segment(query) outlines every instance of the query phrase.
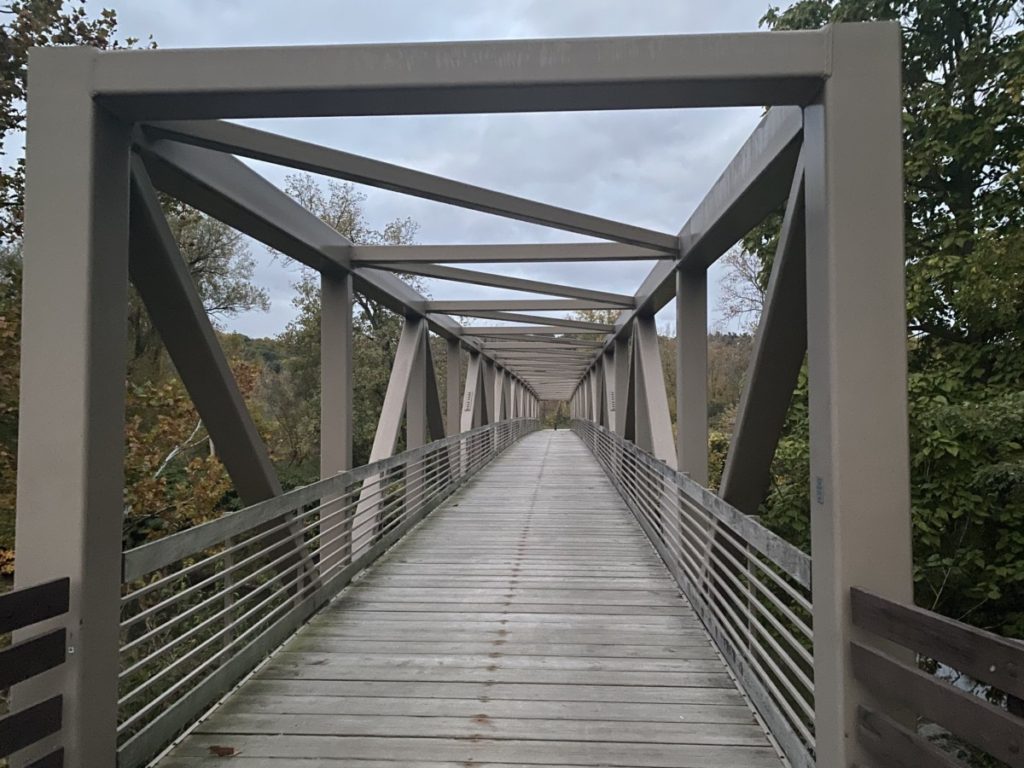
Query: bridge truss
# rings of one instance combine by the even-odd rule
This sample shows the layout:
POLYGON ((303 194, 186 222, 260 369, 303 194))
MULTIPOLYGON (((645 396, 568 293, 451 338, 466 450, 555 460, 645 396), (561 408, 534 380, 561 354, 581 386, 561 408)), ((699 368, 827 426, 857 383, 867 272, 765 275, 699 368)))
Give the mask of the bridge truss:
MULTIPOLYGON (((98 51, 49 48, 31 53, 18 508, 18 582, 27 586, 70 574, 68 657, 63 674, 24 683, 16 694, 30 701, 55 692, 64 697, 62 742, 70 766, 107 766, 117 749, 125 344, 128 280, 137 288, 244 502, 254 505, 282 494, 278 480, 159 208, 158 191, 169 194, 319 272, 322 280, 322 477, 351 470, 352 291, 358 290, 404 316, 405 322, 370 461, 391 458, 404 430, 408 450, 501 422, 535 418, 540 400, 569 400, 573 416, 629 442, 702 486, 707 483, 707 270, 725 251, 777 209, 786 213, 719 496, 741 512, 754 515, 768 484, 770 461, 806 354, 810 395, 813 645, 812 731, 789 738, 793 764, 849 765, 864 758, 855 739, 859 707, 875 699, 851 672, 851 586, 897 601, 911 602, 903 256, 899 28, 893 24, 862 24, 799 32, 661 37, 214 50, 98 51), (517 197, 223 121, 238 118, 693 108, 766 105, 771 108, 678 233, 664 233, 517 197), (238 159, 258 160, 589 236, 600 242, 544 245, 368 246, 351 243, 238 159), (634 296, 496 275, 453 263, 657 260, 634 296), (535 297, 484 301, 427 300, 394 273, 510 289, 535 297), (676 299, 678 436, 672 430, 653 316, 676 299), (428 333, 447 339, 447 418, 442 418, 428 333), (621 309, 610 325, 532 314, 541 310, 621 309), (494 326, 460 325, 458 316, 491 320, 494 326), (463 353, 469 357, 465 388, 459 377, 463 353)), ((379 512, 379 503, 350 497, 356 520, 379 512)), ((360 479, 383 488, 385 465, 360 479)), ((456 466, 458 449, 445 444, 446 471, 456 466)))

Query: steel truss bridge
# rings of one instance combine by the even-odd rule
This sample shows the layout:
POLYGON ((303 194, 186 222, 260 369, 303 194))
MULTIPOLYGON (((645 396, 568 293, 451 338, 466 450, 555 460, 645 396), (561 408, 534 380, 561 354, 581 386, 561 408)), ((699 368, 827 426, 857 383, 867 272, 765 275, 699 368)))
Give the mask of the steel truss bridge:
POLYGON ((3 598, 0 620, 15 642, 0 655, 3 684, 13 686, 11 713, 0 722, 0 749, 17 766, 295 766, 659 766, 915 767, 964 765, 921 736, 916 725, 933 722, 1012 767, 1024 765, 1020 719, 917 668, 918 654, 1024 698, 1022 646, 913 606, 908 473, 899 28, 891 24, 857 24, 810 32, 260 49, 116 51, 48 47, 31 54, 17 525, 17 589, 3 598), (659 232, 443 178, 228 122, 240 118, 694 108, 768 105, 770 109, 679 232, 659 232), (161 191, 318 271, 322 280, 322 480, 284 493, 161 211, 161 191), (125 321, 129 282, 138 290, 246 508, 125 552, 122 547, 125 321), (261 177, 242 159, 266 162, 590 236, 592 243, 367 247, 354 244, 261 177), (707 270, 729 247, 776 210, 785 210, 768 291, 720 487, 707 489, 707 270), (403 315, 404 323, 368 465, 352 468, 352 296, 355 289, 403 315), (811 550, 800 551, 758 523, 773 454, 805 356, 809 380, 811 550), (635 296, 503 276, 459 263, 655 260, 635 296), (466 301, 424 298, 394 273, 510 289, 527 298, 466 301), (676 300, 678 434, 673 431, 653 316, 676 300), (538 410, 542 400, 570 403, 573 430, 541 431, 538 410), (446 401, 442 407, 429 338, 447 339, 446 401), (587 309, 621 310, 613 325, 535 313, 587 309))

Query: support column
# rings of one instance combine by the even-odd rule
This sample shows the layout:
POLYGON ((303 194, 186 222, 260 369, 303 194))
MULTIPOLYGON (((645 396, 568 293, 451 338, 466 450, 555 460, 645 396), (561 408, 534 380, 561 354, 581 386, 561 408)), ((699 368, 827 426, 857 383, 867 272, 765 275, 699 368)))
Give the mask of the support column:
MULTIPOLYGON (((352 279, 350 273, 345 275, 321 273, 321 417, 320 440, 320 477, 326 478, 351 469, 353 432, 352 411, 352 279)), ((341 519, 338 512, 331 513, 331 507, 327 507, 321 517, 321 544, 320 573, 327 573, 336 568, 351 553, 351 521, 340 527, 341 519)))
POLYGON ((461 422, 460 398, 461 366, 461 343, 456 339, 447 339, 446 381, 446 428, 447 436, 454 436, 460 432, 461 422))
POLYGON ((679 469, 704 487, 708 482, 708 425, 707 388, 708 372, 707 331, 707 279, 705 270, 687 271, 680 269, 676 271, 676 388, 677 426, 676 445, 679 469))
MULTIPOLYGON (((26 197, 16 540, 18 555, 16 587, 26 587, 60 577, 70 577, 70 607, 66 616, 45 626, 67 628, 67 658, 61 668, 14 687, 13 704, 19 710, 57 695, 63 695, 63 728, 44 744, 47 750, 63 746, 65 767, 113 766, 116 759, 117 692, 123 501, 123 472, 126 324, 128 272, 129 128, 93 103, 91 77, 97 52, 86 48, 46 48, 31 51, 32 92, 28 104, 28 171, 26 197)), ((39 757, 38 749, 25 751, 17 766, 39 757)))
POLYGON ((352 275, 321 274, 321 478, 352 469, 352 387, 352 275))
POLYGON ((614 368, 614 387, 611 403, 615 412, 614 419, 614 432, 621 437, 625 436, 625 431, 629 369, 629 349, 628 340, 618 337, 614 342, 614 354, 613 358, 614 368))
POLYGON ((810 476, 812 552, 815 566, 813 587, 816 748, 818 764, 843 767, 868 762, 855 737, 857 704, 873 702, 851 672, 850 641, 858 635, 850 623, 850 586, 861 586, 898 602, 912 602, 906 359, 906 312, 904 285, 900 28, 894 23, 840 25, 830 28, 833 67, 819 102, 805 109, 808 337, 810 408, 810 476))

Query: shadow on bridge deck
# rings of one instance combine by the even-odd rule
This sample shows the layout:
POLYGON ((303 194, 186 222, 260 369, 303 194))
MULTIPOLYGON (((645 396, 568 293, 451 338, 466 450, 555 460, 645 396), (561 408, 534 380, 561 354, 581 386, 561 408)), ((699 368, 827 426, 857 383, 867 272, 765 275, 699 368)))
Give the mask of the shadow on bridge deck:
POLYGON ((750 767, 782 765, 698 621, 634 519, 584 445, 573 433, 544 431, 530 435, 503 454, 316 617, 162 761, 159 768, 224 765, 221 755, 233 754, 230 764, 239 768, 302 766, 549 766, 750 767))

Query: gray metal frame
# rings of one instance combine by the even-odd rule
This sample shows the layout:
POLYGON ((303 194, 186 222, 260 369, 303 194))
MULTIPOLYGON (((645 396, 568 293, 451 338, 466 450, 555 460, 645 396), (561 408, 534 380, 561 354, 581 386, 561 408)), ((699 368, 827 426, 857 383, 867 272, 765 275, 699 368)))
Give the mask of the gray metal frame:
MULTIPOLYGON (((17 537, 19 587, 70 573, 69 656, 62 674, 20 685, 13 695, 24 704, 63 693, 65 726, 59 738, 71 766, 111 765, 116 749, 125 314, 129 269, 210 429, 239 489, 252 499, 280 492, 255 432, 154 208, 155 187, 322 273, 323 478, 347 471, 351 463, 351 294, 357 289, 403 315, 406 323, 374 444, 373 461, 392 455, 403 427, 409 446, 506 419, 537 417, 541 400, 569 400, 573 417, 594 422, 699 483, 707 482, 706 268, 788 198, 786 222, 721 493, 744 513, 755 512, 806 340, 810 368, 814 631, 814 747, 819 765, 846 766, 865 757, 851 739, 857 707, 872 699, 850 674, 849 587, 862 586, 900 602, 911 596, 904 332, 899 30, 895 24, 863 24, 800 32, 625 38, 212 50, 101 51, 51 48, 31 52, 17 537), (772 107, 678 234, 665 233, 536 202, 225 122, 228 118, 671 108, 768 104, 772 107), (371 247, 350 243, 235 157, 253 158, 594 237, 595 244, 371 247), (611 258, 657 261, 634 297, 436 264, 611 258), (394 273, 416 274, 551 297, 467 302, 425 299, 394 273), (677 300, 679 431, 672 433, 653 314, 677 300), (447 339, 447 418, 443 420, 428 342, 430 331, 447 339), (529 313, 588 308, 621 308, 615 327, 529 313), (516 324, 462 325, 452 315, 516 324), (466 385, 459 391, 462 350, 469 355, 466 385)), ((361 496, 353 525, 376 514, 381 502, 361 496)), ((658 519, 675 531, 669 498, 659 490, 658 519)), ((450 463, 466 464, 474 447, 468 444, 447 454, 450 463)), ((338 537, 328 560, 348 558, 350 542, 338 537)))

